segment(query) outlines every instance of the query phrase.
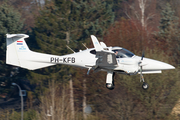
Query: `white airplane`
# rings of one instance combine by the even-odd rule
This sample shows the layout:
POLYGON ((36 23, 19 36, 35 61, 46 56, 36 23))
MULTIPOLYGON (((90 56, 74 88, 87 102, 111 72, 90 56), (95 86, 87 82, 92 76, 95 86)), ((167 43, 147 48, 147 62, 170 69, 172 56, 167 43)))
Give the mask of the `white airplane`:
POLYGON ((136 75, 138 72, 140 75, 140 79, 143 83, 142 88, 146 90, 150 86, 144 81, 143 74, 157 73, 161 73, 163 71, 161 70, 176 69, 172 65, 159 61, 151 59, 146 58, 145 59, 143 54, 140 58, 140 56, 137 56, 131 52, 121 47, 107 47, 105 43, 101 42, 100 43, 94 35, 91 35, 92 43, 93 41, 94 48, 92 48, 77 52, 75 52, 72 54, 65 55, 61 56, 41 53, 31 51, 28 47, 24 39, 29 37, 28 35, 24 34, 7 34, 6 43, 7 41, 6 59, 6 63, 12 65, 32 70, 38 69, 58 64, 62 64, 74 66, 83 68, 87 68, 88 70, 87 74, 89 74, 90 70, 94 70, 94 72, 101 71, 105 71, 107 72, 106 83, 106 87, 111 90, 114 89, 114 77, 115 73, 117 73, 129 75, 136 75))

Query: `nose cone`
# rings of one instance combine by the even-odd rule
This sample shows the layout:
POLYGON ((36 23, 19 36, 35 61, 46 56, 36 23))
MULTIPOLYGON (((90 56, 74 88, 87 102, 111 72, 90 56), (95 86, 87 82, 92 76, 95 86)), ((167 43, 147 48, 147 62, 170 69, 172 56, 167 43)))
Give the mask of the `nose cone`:
POLYGON ((169 64, 159 61, 151 59, 146 58, 142 59, 147 63, 144 67, 143 65, 143 70, 164 70, 175 69, 175 67, 169 64))

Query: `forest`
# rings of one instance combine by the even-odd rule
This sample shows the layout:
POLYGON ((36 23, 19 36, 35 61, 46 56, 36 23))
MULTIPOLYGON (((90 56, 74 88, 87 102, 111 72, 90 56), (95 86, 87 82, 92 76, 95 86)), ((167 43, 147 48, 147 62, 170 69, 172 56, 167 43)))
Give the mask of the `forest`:
POLYGON ((17 87, 11 84, 16 82, 21 88, 27 92, 24 98, 24 120, 180 120, 180 91, 179 87, 180 83, 179 78, 180 68, 179 70, 180 62, 180 4, 180 0, 0 0, 0 92, 0 118, 3 120, 19 120, 21 117, 20 102, 14 107, 3 106, 3 101, 9 103, 10 99, 16 98, 20 99, 17 87), (142 83, 140 81, 139 75, 130 76, 119 74, 115 74, 115 90, 108 90, 106 87, 106 72, 99 72, 95 73, 92 71, 87 76, 87 69, 83 69, 64 65, 57 65, 32 71, 14 66, 6 65, 6 34, 14 34, 21 33, 29 35, 26 41, 30 49, 38 52, 59 55, 64 55, 73 52, 66 47, 67 45, 76 52, 86 49, 83 44, 90 48, 94 47, 89 36, 94 35, 108 46, 119 46, 127 49, 140 57, 144 50, 145 57, 165 62, 176 67, 176 69, 163 71, 161 74, 150 74, 144 75, 145 80, 149 85, 149 89, 144 91, 141 87, 142 83))

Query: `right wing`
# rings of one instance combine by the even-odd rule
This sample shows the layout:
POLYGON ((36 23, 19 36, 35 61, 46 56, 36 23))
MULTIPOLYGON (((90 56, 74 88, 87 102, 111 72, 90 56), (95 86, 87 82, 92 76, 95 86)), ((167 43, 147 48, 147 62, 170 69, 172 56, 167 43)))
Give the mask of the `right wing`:
POLYGON ((103 49, 96 37, 93 35, 91 35, 91 38, 96 51, 97 52, 98 51, 102 51, 103 49))
POLYGON ((96 58, 98 58, 96 62, 96 65, 100 67, 110 67, 118 65, 117 64, 116 57, 114 53, 106 52, 107 51, 103 51, 99 52, 96 52, 96 58))
POLYGON ((104 68, 107 69, 109 68, 110 69, 117 66, 117 64, 116 57, 114 53, 106 50, 104 50, 102 46, 103 46, 107 46, 105 44, 103 45, 103 43, 101 43, 102 45, 100 45, 99 41, 97 39, 94 35, 91 35, 92 41, 96 51, 96 58, 98 58, 96 62, 96 65, 91 68, 95 70, 93 71, 99 70, 104 68))

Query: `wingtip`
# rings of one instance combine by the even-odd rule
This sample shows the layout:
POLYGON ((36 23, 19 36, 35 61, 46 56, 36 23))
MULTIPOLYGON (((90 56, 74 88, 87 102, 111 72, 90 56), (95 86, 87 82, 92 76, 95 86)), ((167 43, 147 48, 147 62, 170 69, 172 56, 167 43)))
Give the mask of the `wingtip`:
POLYGON ((98 51, 102 51, 103 49, 98 40, 94 35, 91 35, 91 38, 94 46, 97 52, 98 51))
POLYGON ((92 37, 96 38, 95 35, 90 35, 91 38, 94 38, 92 37))

